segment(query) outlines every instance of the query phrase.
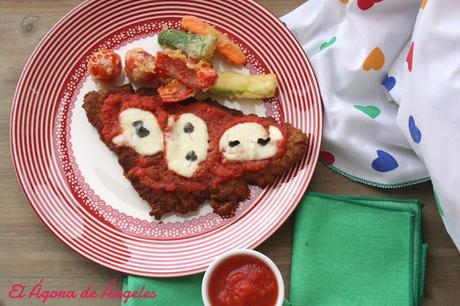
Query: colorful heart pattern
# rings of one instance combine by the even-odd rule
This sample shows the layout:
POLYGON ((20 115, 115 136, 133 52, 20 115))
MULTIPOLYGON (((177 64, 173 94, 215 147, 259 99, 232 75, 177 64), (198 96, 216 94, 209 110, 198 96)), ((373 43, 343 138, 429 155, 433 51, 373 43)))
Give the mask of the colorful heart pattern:
POLYGON ((376 47, 371 52, 366 58, 364 61, 362 66, 365 71, 374 70, 378 71, 379 70, 383 67, 385 62, 385 58, 384 54, 381 50, 380 48, 376 47))
MULTIPOLYGON (((372 162, 372 168, 379 172, 388 172, 397 169, 399 165, 396 159, 390 153, 383 150, 376 150, 377 157, 372 162)), ((385 56, 381 49, 376 46, 369 54, 363 62, 362 67, 364 71, 368 71, 373 70, 377 71, 383 68, 385 61, 385 56)), ((416 126, 415 118, 411 115, 408 120, 408 127, 412 140, 416 143, 420 143, 422 136, 420 129, 416 126)), ((381 110, 377 107, 372 105, 354 105, 355 108, 373 119, 377 118, 381 114, 381 110)), ((377 3, 384 1, 382 0, 358 0, 357 3, 358 7, 362 10, 367 10, 371 8, 377 3)), ((331 153, 327 151, 321 151, 319 155, 320 160, 329 165, 335 164, 335 156, 331 153)), ((387 75, 382 81, 382 85, 390 92, 396 85, 396 80, 394 76, 387 75)), ((412 71, 413 54, 414 48, 414 43, 412 42, 406 58, 406 61, 408 65, 408 70, 412 71)), ((320 51, 321 51, 333 45, 337 39, 335 35, 329 40, 320 45, 320 51)), ((422 11, 425 8, 427 0, 423 0, 421 6, 422 11)), ((348 4, 349 0, 338 0, 344 4, 348 4)))
POLYGON ((385 86, 388 91, 391 91, 394 87, 396 85, 396 81, 395 77, 387 75, 384 80, 383 79, 382 85, 385 86))
POLYGON ((395 158, 389 153, 385 151, 381 150, 377 150, 376 153, 377 153, 377 157, 372 163, 372 168, 377 171, 380 172, 388 172, 398 168, 399 165, 395 158))
POLYGON ((336 36, 333 36, 330 40, 324 43, 320 46, 320 51, 330 46, 336 42, 336 36))
POLYGON ((422 136, 420 129, 416 125, 414 117, 411 115, 410 114, 408 121, 408 126, 411 137, 414 142, 418 144, 419 143, 420 143, 422 136))
POLYGON ((358 7, 362 10, 367 10, 369 9, 375 4, 382 1, 383 0, 359 0, 357 1, 358 7))
POLYGON ((367 115, 371 118, 374 119, 380 115, 381 111, 378 107, 370 105, 354 105, 354 107, 367 115))
POLYGON ((412 42, 406 58, 406 61, 408 65, 408 69, 410 73, 412 71, 413 59, 414 46, 414 42, 412 42))

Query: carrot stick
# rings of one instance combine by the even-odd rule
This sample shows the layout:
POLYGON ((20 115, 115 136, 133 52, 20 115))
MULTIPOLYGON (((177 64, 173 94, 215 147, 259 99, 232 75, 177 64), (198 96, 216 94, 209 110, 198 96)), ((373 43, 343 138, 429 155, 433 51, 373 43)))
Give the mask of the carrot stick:
POLYGON ((236 65, 241 65, 245 64, 247 59, 246 56, 237 44, 236 44, 228 38, 227 34, 221 32, 216 29, 211 25, 200 19, 194 16, 184 16, 182 20, 182 27, 187 31, 191 32, 195 34, 213 34, 217 36, 217 43, 216 50, 229 62, 236 65))

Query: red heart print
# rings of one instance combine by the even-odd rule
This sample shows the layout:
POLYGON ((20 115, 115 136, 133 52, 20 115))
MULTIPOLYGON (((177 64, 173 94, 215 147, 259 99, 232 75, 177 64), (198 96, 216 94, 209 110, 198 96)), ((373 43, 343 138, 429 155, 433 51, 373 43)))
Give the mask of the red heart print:
POLYGON ((369 9, 376 3, 383 1, 384 0, 359 0, 357 1, 358 7, 362 10, 367 10, 369 9))
POLYGON ((321 160, 326 163, 326 164, 331 165, 335 162, 335 157, 332 153, 325 151, 321 151, 319 155, 320 160, 321 160))
POLYGON ((412 70, 413 57, 414 43, 412 42, 410 46, 410 48, 406 58, 406 61, 408 65, 408 69, 410 73, 412 70))

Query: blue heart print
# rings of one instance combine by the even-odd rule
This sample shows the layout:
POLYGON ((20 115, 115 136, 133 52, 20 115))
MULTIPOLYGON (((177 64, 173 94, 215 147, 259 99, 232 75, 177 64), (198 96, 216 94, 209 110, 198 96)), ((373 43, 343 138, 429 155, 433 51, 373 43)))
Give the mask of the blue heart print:
POLYGON ((397 168, 399 165, 395 158, 389 153, 385 151, 381 150, 377 150, 377 156, 378 156, 372 163, 372 168, 380 172, 388 172, 393 170, 397 168))
POLYGON ((413 141, 418 144, 421 141, 422 135, 420 130, 416 125, 414 117, 411 115, 410 114, 408 121, 408 125, 409 131, 413 141))
POLYGON ((388 89, 386 90, 391 91, 394 87, 396 83, 396 79, 392 76, 388 76, 388 74, 384 80, 383 79, 382 85, 383 85, 388 89))

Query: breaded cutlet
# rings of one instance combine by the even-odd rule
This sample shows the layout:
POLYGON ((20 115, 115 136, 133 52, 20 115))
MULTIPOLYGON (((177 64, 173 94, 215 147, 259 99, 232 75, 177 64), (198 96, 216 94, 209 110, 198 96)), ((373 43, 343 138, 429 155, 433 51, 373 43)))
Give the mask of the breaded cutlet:
MULTIPOLYGON (((121 86, 99 91, 91 91, 85 95, 83 105, 89 121, 97 130, 101 139, 117 156, 120 164, 124 170, 124 174, 130 181, 133 187, 144 200, 150 204, 151 208, 150 214, 157 219, 168 213, 174 212, 184 214, 197 210, 204 201, 209 200, 214 211, 223 217, 228 217, 232 216, 239 202, 246 200, 249 196, 249 185, 256 185, 262 187, 270 185, 279 177, 289 170, 296 162, 300 160, 307 149, 307 138, 305 134, 288 123, 281 124, 287 132, 287 141, 286 152, 279 158, 271 159, 264 168, 253 171, 247 171, 238 177, 220 181, 218 185, 208 189, 197 191, 192 191, 181 188, 176 188, 172 191, 165 188, 157 188, 153 189, 137 176, 133 175, 133 170, 138 162, 139 154, 128 146, 118 146, 104 138, 102 134, 103 124, 101 117, 101 109, 106 99, 111 96, 135 94, 145 96, 154 96, 157 92, 147 89, 141 89, 135 92, 130 84, 121 86)), ((181 104, 192 108, 194 103, 209 103, 209 107, 216 107, 225 111, 236 117, 244 117, 240 111, 227 108, 215 102, 198 102, 190 100, 181 104)), ((163 151, 152 156, 144 157, 150 164, 161 163, 164 158, 163 151)), ((157 172, 154 179, 161 180, 163 175, 157 172)), ((177 180, 188 180, 178 176, 177 180)), ((121 97, 120 104, 125 103, 121 97)), ((177 104, 173 108, 182 107, 177 104)))

